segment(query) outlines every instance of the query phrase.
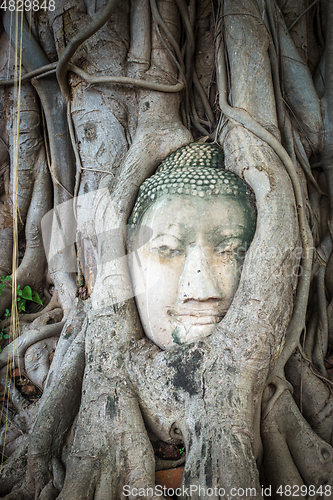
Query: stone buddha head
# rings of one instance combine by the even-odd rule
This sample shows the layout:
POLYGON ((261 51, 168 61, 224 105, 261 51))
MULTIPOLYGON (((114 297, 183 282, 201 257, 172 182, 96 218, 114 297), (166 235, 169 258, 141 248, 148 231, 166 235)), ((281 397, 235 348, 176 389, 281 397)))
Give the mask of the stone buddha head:
POLYGON ((180 149, 164 160, 155 173, 142 184, 129 222, 127 239, 129 268, 138 311, 146 336, 163 349, 193 342, 210 334, 228 311, 238 286, 245 253, 252 240, 255 229, 255 211, 251 204, 249 189, 239 177, 223 168, 223 151, 218 145, 206 143, 195 143, 180 149), (147 242, 147 228, 150 228, 151 236, 147 242))

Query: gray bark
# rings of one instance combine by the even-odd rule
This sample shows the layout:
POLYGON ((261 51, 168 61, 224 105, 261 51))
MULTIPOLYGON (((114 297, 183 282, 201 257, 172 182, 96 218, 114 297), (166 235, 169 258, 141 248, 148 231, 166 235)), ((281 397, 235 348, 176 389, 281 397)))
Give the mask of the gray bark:
MULTIPOLYGON (((0 492, 6 499, 111 500, 122 496, 124 484, 136 488, 154 487, 156 463, 151 438, 186 447, 183 487, 225 488, 227 498, 246 498, 246 489, 255 488, 254 498, 263 498, 260 484, 271 485, 275 492, 280 485, 324 487, 325 498, 333 498, 331 374, 328 367, 332 346, 331 225, 332 221, 331 128, 332 30, 330 1, 315 5, 316 24, 305 11, 308 2, 261 0, 202 2, 134 0, 112 2, 57 2, 54 10, 24 19, 23 71, 28 72, 47 65, 47 71, 58 71, 22 84, 18 205, 27 248, 16 273, 18 282, 42 293, 45 284, 45 262, 48 257, 48 283, 54 286, 57 297, 52 307, 29 315, 32 322, 0 355, 1 369, 7 365, 6 352, 15 347, 17 364, 28 346, 40 339, 61 332, 41 401, 27 410, 27 415, 24 442, 5 463, 0 476, 0 492), (215 140, 224 148, 225 166, 250 184, 256 196, 257 230, 246 256, 240 283, 230 309, 213 334, 203 340, 165 352, 144 337, 136 308, 125 255, 125 228, 141 184, 171 152, 198 139, 215 140), (42 228, 51 227, 45 256, 42 244, 41 219, 53 207, 42 228), (312 240, 318 251, 310 273, 312 240), (27 459, 27 467, 15 470, 11 464, 27 459), (245 492, 232 497, 232 487, 245 492), (128 78, 137 78, 134 86, 128 78)), ((0 252, 0 269, 3 275, 11 274, 13 209, 10 200, 14 180, 14 137, 10 129, 15 121, 14 88, 7 83, 0 87, 4 104, 0 111, 0 186, 3 203, 0 209, 0 229, 4 243, 0 252)), ((0 45, 7 48, 10 35, 10 14, 5 13, 0 45)), ((11 289, 8 284, 1 293, 0 314, 11 306, 11 289)), ((11 382, 6 397, 22 401, 11 382)), ((2 79, 7 78, 4 51, 0 63, 2 79)), ((11 59, 10 78, 16 77, 11 59)))

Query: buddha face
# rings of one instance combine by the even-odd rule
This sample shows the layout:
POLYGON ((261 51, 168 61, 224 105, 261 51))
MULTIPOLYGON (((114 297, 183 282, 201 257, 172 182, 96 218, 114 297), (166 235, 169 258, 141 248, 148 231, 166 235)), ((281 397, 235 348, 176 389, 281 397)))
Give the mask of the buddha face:
POLYGON ((141 226, 137 226, 128 233, 132 249, 138 249, 130 254, 128 261, 136 302, 143 327, 147 337, 163 349, 171 348, 180 344, 187 344, 209 335, 226 314, 238 287, 244 255, 253 235, 253 215, 250 215, 243 202, 229 196, 212 196, 201 198, 188 196, 164 195, 149 207, 141 221, 141 226), (149 241, 144 244, 145 226, 152 230, 152 235, 149 241), (144 293, 140 293, 143 284, 144 293))

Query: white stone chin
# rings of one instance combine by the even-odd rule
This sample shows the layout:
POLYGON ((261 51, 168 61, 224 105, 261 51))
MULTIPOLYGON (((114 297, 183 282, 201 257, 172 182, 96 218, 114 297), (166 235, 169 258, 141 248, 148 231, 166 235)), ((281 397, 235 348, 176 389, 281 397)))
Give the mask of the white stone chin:
POLYGON ((187 334, 186 341, 186 343, 190 343, 200 339, 208 336, 213 332, 216 327, 216 323, 211 323, 213 324, 199 325, 193 325, 189 330, 187 334))
POLYGON ((181 324, 176 327, 172 334, 172 336, 174 343, 180 345, 192 343, 208 336, 213 332, 216 326, 216 323, 210 323, 212 324, 198 325, 200 324, 193 325, 187 328, 185 325, 181 324))

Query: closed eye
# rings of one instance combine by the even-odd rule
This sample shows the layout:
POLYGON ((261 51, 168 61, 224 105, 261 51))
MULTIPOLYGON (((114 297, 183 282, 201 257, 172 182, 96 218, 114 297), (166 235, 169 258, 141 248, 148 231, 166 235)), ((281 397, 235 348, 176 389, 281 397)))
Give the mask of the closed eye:
POLYGON ((159 256, 163 258, 173 257, 181 254, 181 250, 177 248, 172 248, 166 245, 162 245, 160 246, 151 248, 152 251, 158 252, 159 256))
POLYGON ((238 238, 230 238, 223 241, 218 245, 214 248, 214 253, 222 257, 233 256, 235 257, 237 261, 241 262, 244 260, 245 256, 248 246, 247 242, 243 242, 238 238))
POLYGON ((168 258, 177 256, 183 253, 183 245, 181 241, 177 238, 172 235, 164 234, 158 236, 151 241, 151 245, 150 250, 157 253, 162 258, 168 258))
POLYGON ((225 253, 232 253, 243 244, 240 238, 231 237, 223 240, 214 248, 214 253, 220 254, 225 253))
POLYGON ((234 250, 234 255, 238 262, 243 262, 244 259, 246 254, 247 248, 247 246, 246 245, 242 245, 238 247, 234 250))

